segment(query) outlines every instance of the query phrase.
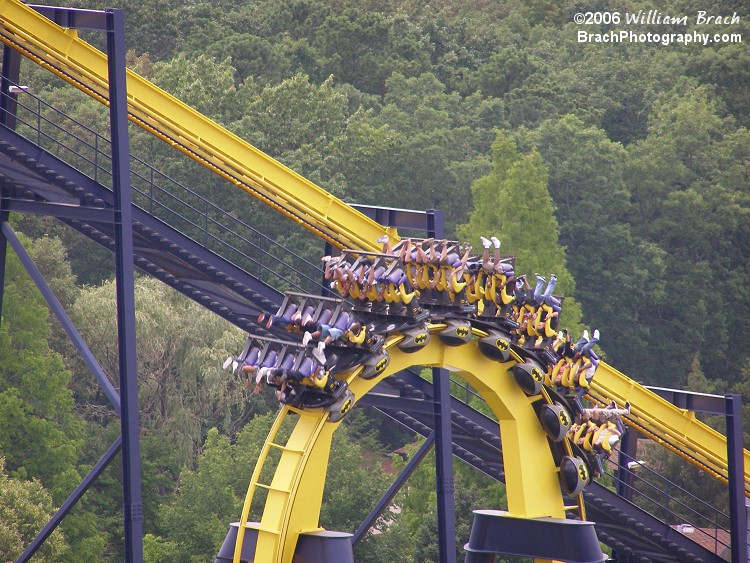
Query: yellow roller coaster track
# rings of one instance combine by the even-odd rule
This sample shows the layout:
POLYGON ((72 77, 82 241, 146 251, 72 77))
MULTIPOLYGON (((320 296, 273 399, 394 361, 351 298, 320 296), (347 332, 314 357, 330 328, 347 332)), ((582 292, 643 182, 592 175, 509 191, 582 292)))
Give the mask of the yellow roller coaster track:
MULTIPOLYGON (((429 326, 433 336, 427 346, 416 352, 408 353, 400 350, 397 345, 404 337, 398 334, 391 336, 384 346, 391 358, 388 367, 375 378, 368 380, 358 377, 363 368, 357 367, 344 376, 356 398, 361 398, 385 377, 414 365, 444 367, 456 373, 467 382, 483 397, 499 420, 499 429, 503 445, 503 457, 509 513, 522 519, 549 516, 564 518, 566 510, 573 508, 582 516, 583 503, 581 497, 575 507, 564 506, 556 465, 546 436, 531 404, 540 398, 526 396, 507 371, 516 361, 501 363, 490 359, 480 352, 477 339, 460 346, 445 346, 435 334, 446 327, 438 324, 429 326)), ((326 422, 328 412, 301 411, 284 407, 278 416, 259 458, 251 480, 240 520, 234 562, 239 562, 245 529, 252 526, 259 530, 255 554, 256 560, 291 562, 299 534, 319 531, 319 515, 332 436, 339 423, 326 422), (269 491, 258 525, 249 521, 253 495, 259 488, 269 491), (272 450, 282 451, 270 483, 261 482, 260 476, 272 450), (282 444, 277 442, 278 431, 285 419, 293 415, 298 418, 289 438, 282 444)))
MULTIPOLYGON (((602 362, 598 368, 591 386, 591 396, 603 403, 614 399, 621 406, 628 400, 631 405, 631 415, 627 417, 627 423, 723 482, 728 479, 727 448, 726 437, 698 420, 694 413, 676 407, 607 364, 602 362)), ((750 452, 744 449, 744 465, 745 495, 750 498, 750 452)))
MULTIPOLYGON (((397 239, 395 231, 381 226, 179 101, 138 75, 129 71, 127 87, 130 119, 221 176, 336 246, 372 251, 377 249, 376 239, 385 234, 397 239)), ((592 384, 591 396, 602 401, 615 400, 620 405, 629 400, 633 412, 626 422, 720 480, 726 480, 727 470, 726 438, 695 419, 693 414, 675 407, 603 362, 592 384)), ((75 32, 62 28, 16 0, 0 0, 0 40, 104 104, 108 104, 107 57, 79 38, 75 32)), ((508 407, 498 403, 494 388, 463 365, 471 363, 470 354, 479 355, 480 369, 487 369, 486 360, 470 345, 458 348, 459 352, 437 345, 431 345, 417 356, 396 353, 388 372, 392 374, 394 365, 439 365, 458 366, 473 386, 482 391, 495 412, 508 407)), ((335 424, 325 424, 319 430, 316 422, 295 439, 301 442, 319 432, 311 443, 325 443, 335 424)), ((371 386, 359 378, 352 378, 352 389, 360 399, 371 386)), ((745 493, 750 490, 750 452, 744 451, 745 493)), ((521 446, 503 439, 507 459, 522 452, 521 446)), ((296 460, 304 467, 328 456, 316 454, 296 460)), ((279 537, 276 548, 287 554, 289 540, 279 537)), ((292 529, 315 529, 317 522, 309 525, 305 524, 292 529)), ((282 484, 291 491, 303 482, 282 484)), ((531 462, 520 459, 513 462, 521 466, 531 462)), ((274 523, 267 530, 276 530, 279 523, 274 523)), ((542 498, 540 506, 547 506, 542 498)))
MULTIPOLYGON (((512 352, 510 361, 502 363, 489 359, 479 351, 476 339, 462 346, 445 346, 437 335, 447 325, 431 323, 428 327, 432 335, 429 345, 417 352, 406 353, 397 346, 404 336, 397 334, 391 336, 384 346, 390 357, 388 367, 374 379, 366 380, 357 376, 363 371, 361 365, 340 376, 359 400, 385 377, 414 365, 444 367, 456 373, 478 391, 498 418, 502 441, 509 513, 519 517, 531 518, 543 515, 558 516, 573 509, 585 520, 585 508, 580 494, 575 506, 564 506, 555 464, 550 451, 547 438, 531 405, 543 396, 527 397, 507 372, 512 365, 523 360, 512 352)), ((234 562, 239 562, 245 530, 253 527, 258 531, 255 556, 263 561, 291 562, 299 534, 319 531, 319 515, 325 480, 319 477, 325 474, 333 434, 339 423, 327 423, 328 413, 319 411, 305 411, 284 407, 278 416, 259 458, 249 486, 240 520, 234 562), (249 521, 253 497, 258 488, 269 491, 259 523, 249 521), (282 451, 269 485, 260 481, 261 472, 270 465, 268 460, 271 450, 282 451), (285 444, 277 443, 278 429, 291 416, 299 417, 285 444)), ((589 397, 602 403, 614 400, 622 406, 627 399, 631 402, 631 413, 625 422, 678 454, 716 478, 727 481, 726 442, 723 436, 696 420, 693 415, 675 407, 602 362, 597 372, 589 397)), ((473 336, 480 338, 487 336, 485 332, 473 328, 473 336)), ((568 455, 573 455, 567 438, 564 445, 568 455)))
MULTIPOLYGON (((395 230, 387 229, 267 155, 133 72, 127 71, 127 85, 129 116, 131 120, 200 163, 335 246, 373 250, 379 248, 375 241, 385 233, 397 240, 395 230)), ((17 0, 0 0, 0 40, 104 104, 108 104, 108 69, 106 55, 79 38, 75 31, 64 29, 17 0)))

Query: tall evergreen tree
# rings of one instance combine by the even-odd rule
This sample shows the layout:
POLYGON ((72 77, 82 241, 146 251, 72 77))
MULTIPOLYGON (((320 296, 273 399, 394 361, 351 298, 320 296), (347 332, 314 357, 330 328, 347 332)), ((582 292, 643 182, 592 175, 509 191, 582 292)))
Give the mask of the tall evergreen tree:
POLYGON ((520 154, 512 138, 500 132, 492 146, 492 170, 472 184, 473 208, 469 222, 457 229, 460 238, 471 242, 475 248, 481 248, 479 237, 497 236, 501 241, 501 252, 516 257, 516 273, 532 274, 536 272, 546 276, 553 272, 558 278, 557 292, 566 296, 563 306, 562 322, 571 329, 578 330, 581 319, 580 305, 574 299, 575 281, 567 269, 565 249, 558 244, 559 232, 553 202, 548 190, 548 176, 539 153, 533 148, 529 154, 520 154))

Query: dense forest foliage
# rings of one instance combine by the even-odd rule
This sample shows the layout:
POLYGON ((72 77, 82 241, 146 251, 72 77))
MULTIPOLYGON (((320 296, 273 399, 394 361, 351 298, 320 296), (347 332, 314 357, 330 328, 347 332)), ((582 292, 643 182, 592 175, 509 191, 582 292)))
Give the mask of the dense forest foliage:
MULTIPOLYGON (((606 10, 633 13, 655 9, 671 16, 688 16, 687 24, 629 25, 636 32, 736 33, 742 41, 683 44, 578 41, 578 32, 604 33, 615 25, 576 25, 573 15, 605 4, 575 1, 249 0, 123 0, 106 5, 125 9, 129 67, 334 194, 349 202, 445 212, 448 234, 479 246, 479 235, 496 235, 521 272, 558 273, 568 327, 598 327, 606 361, 642 383, 717 393, 738 392, 750 400, 750 170, 750 60, 747 4, 736 0, 710 3, 711 14, 740 17, 733 25, 697 25, 694 16, 707 5, 691 0, 609 2, 606 10)), ((208 561, 216 554, 230 522, 237 519, 248 480, 276 408, 272 397, 255 396, 220 369, 222 360, 242 347, 243 334, 150 278, 139 278, 136 285, 143 465, 145 550, 148 561, 208 561)), ((9 255, 0 328, 0 552, 17 555, 115 439, 120 422, 15 257, 9 255)), ((32 256, 116 386, 117 369, 112 257, 48 218, 11 215, 32 256)), ((375 412, 354 410, 335 439, 322 525, 352 532, 389 484, 386 454, 416 438, 380 420, 375 412)), ((183 156, 134 126, 130 138, 133 152, 200 193, 243 216, 265 234, 316 261, 323 246, 212 173, 186 164, 183 156)), ((40 561, 122 560, 119 470, 113 465, 92 488, 39 556, 40 561)), ((427 462, 395 501, 401 510, 356 552, 360 561, 424 561, 436 558, 434 531, 434 489, 427 462)), ((106 109, 27 62, 21 74, 36 92, 92 128, 106 128, 106 109)), ((457 463, 456 486, 459 544, 465 542, 472 508, 502 507, 503 489, 457 463)), ((103 10, 100 1, 78 0, 65 5, 103 10)), ((81 33, 102 47, 100 35, 81 33)))

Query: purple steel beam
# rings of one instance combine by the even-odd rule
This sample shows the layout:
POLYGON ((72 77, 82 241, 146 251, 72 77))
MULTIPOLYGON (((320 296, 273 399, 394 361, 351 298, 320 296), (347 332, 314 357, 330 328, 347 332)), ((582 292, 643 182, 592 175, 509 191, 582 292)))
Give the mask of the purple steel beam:
POLYGON ((425 440, 418 450, 412 457, 396 479, 368 515, 354 534, 352 538, 352 544, 356 545, 362 538, 392 501, 393 499, 433 446, 435 441, 435 434, 433 431, 425 440))
POLYGON ((744 492, 745 485, 744 478, 744 462, 743 433, 741 395, 735 394, 725 395, 727 431, 727 444, 729 479, 730 528, 731 536, 731 561, 748 561, 747 515, 744 492))
POLYGON ((122 442, 122 436, 119 436, 113 444, 99 461, 69 497, 61 506, 55 514, 47 523, 37 536, 16 561, 16 563, 26 563, 34 554, 83 495, 109 464, 121 448, 122 442))
MULTIPOLYGON (((2 67, 0 69, 0 125, 13 129, 16 123, 15 114, 17 107, 16 96, 9 91, 11 84, 18 83, 20 71, 20 54, 6 45, 3 45, 2 67)), ((2 318, 3 294, 7 249, 8 243, 4 235, 0 235, 0 322, 2 318)), ((8 212, 0 202, 0 223, 8 220, 8 212)))
POLYGON ((81 9, 67 8, 39 5, 29 5, 34 9, 57 24, 62 27, 74 29, 87 29, 101 31, 110 31, 107 26, 106 15, 104 11, 81 9))
POLYGON ((86 364, 95 376, 100 386, 119 416, 120 412, 120 398, 108 378, 60 303, 11 227, 8 222, 1 222, 0 227, 3 239, 7 240, 36 285, 53 313, 57 318, 86 364))
MULTIPOLYGON (((2 321, 2 312, 3 302, 4 286, 7 252, 8 241, 4 233, 4 231, 0 230, 0 324, 2 321)), ((7 225, 8 213, 2 209, 2 204, 0 201, 0 226, 7 225)))
POLYGON ((3 125, 11 129, 15 129, 16 119, 17 99, 18 93, 10 93, 10 86, 18 84, 20 69, 20 59, 22 55, 7 45, 4 45, 1 75, 0 80, 0 125, 3 125))
POLYGON ((456 563, 456 538, 454 484, 452 458, 451 403, 450 386, 450 372, 440 368, 432 368, 434 394, 433 403, 434 429, 436 434, 435 447, 435 461, 437 505, 439 559, 443 563, 456 563))
POLYGON ((121 399, 121 429, 122 443, 124 540, 125 562, 140 563, 143 558, 142 522, 143 518, 140 455, 139 407, 138 403, 134 282, 135 269, 133 262, 132 196, 130 182, 129 149, 124 30, 124 17, 121 9, 105 9, 107 42, 110 121, 112 149, 112 175, 114 199, 114 226, 119 364, 121 399))

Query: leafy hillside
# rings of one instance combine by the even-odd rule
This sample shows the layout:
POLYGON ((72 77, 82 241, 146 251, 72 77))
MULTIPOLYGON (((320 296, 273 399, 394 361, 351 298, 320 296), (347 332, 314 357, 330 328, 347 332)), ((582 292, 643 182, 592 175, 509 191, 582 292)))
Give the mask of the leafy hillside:
MULTIPOLYGON (((576 305, 569 322, 599 328, 608 362, 641 382, 717 393, 741 392, 750 397, 750 182, 750 58, 747 2, 681 0, 612 2, 606 9, 610 22, 615 11, 621 23, 576 23, 576 15, 595 8, 580 1, 255 0, 243 1, 124 0, 129 67, 346 201, 394 207, 444 210, 450 237, 498 236, 522 272, 557 271, 562 292, 576 305), (727 23, 702 23, 699 12, 727 18, 727 23)), ((140 279, 137 288, 143 439, 146 548, 149 561, 204 561, 215 555, 229 521, 235 518, 274 400, 252 397, 220 369, 221 360, 241 346, 242 334, 152 281, 140 279)), ((7 490, 25 490, 30 522, 48 509, 49 497, 10 482, 36 477, 56 505, 113 441, 120 424, 61 331, 44 321, 44 309, 15 262, 10 262, 0 334, 0 403, 0 481, 7 490)), ((100 313, 114 308, 111 259, 47 218, 12 216, 14 224, 34 241, 35 256, 107 372, 116 377, 113 316, 100 313)), ((187 165, 181 156, 140 130, 132 130, 132 150, 207 197, 219 198, 259 229, 316 260, 323 247, 208 171, 187 165)), ((387 483, 377 465, 362 466, 359 445, 383 455, 414 438, 356 414, 338 440, 339 460, 329 479, 344 484, 357 474, 359 505, 345 505, 340 488, 328 487, 344 510, 325 515, 331 527, 343 529, 361 520, 387 483)), ((50 549, 57 561, 120 560, 118 475, 114 470, 95 485, 50 549)), ((431 507, 429 477, 421 477, 399 501, 405 510, 383 537, 367 539, 367 561, 394 561, 404 544, 419 546, 411 561, 432 558, 431 528, 419 518, 431 507)), ((105 109, 26 63, 21 73, 37 90, 93 129, 106 127, 105 109)), ((466 507, 502 503, 502 491, 463 471, 459 503, 466 507)), ((79 1, 66 5, 102 10, 101 2, 79 1)), ((101 46, 101 36, 82 34, 101 46)))

